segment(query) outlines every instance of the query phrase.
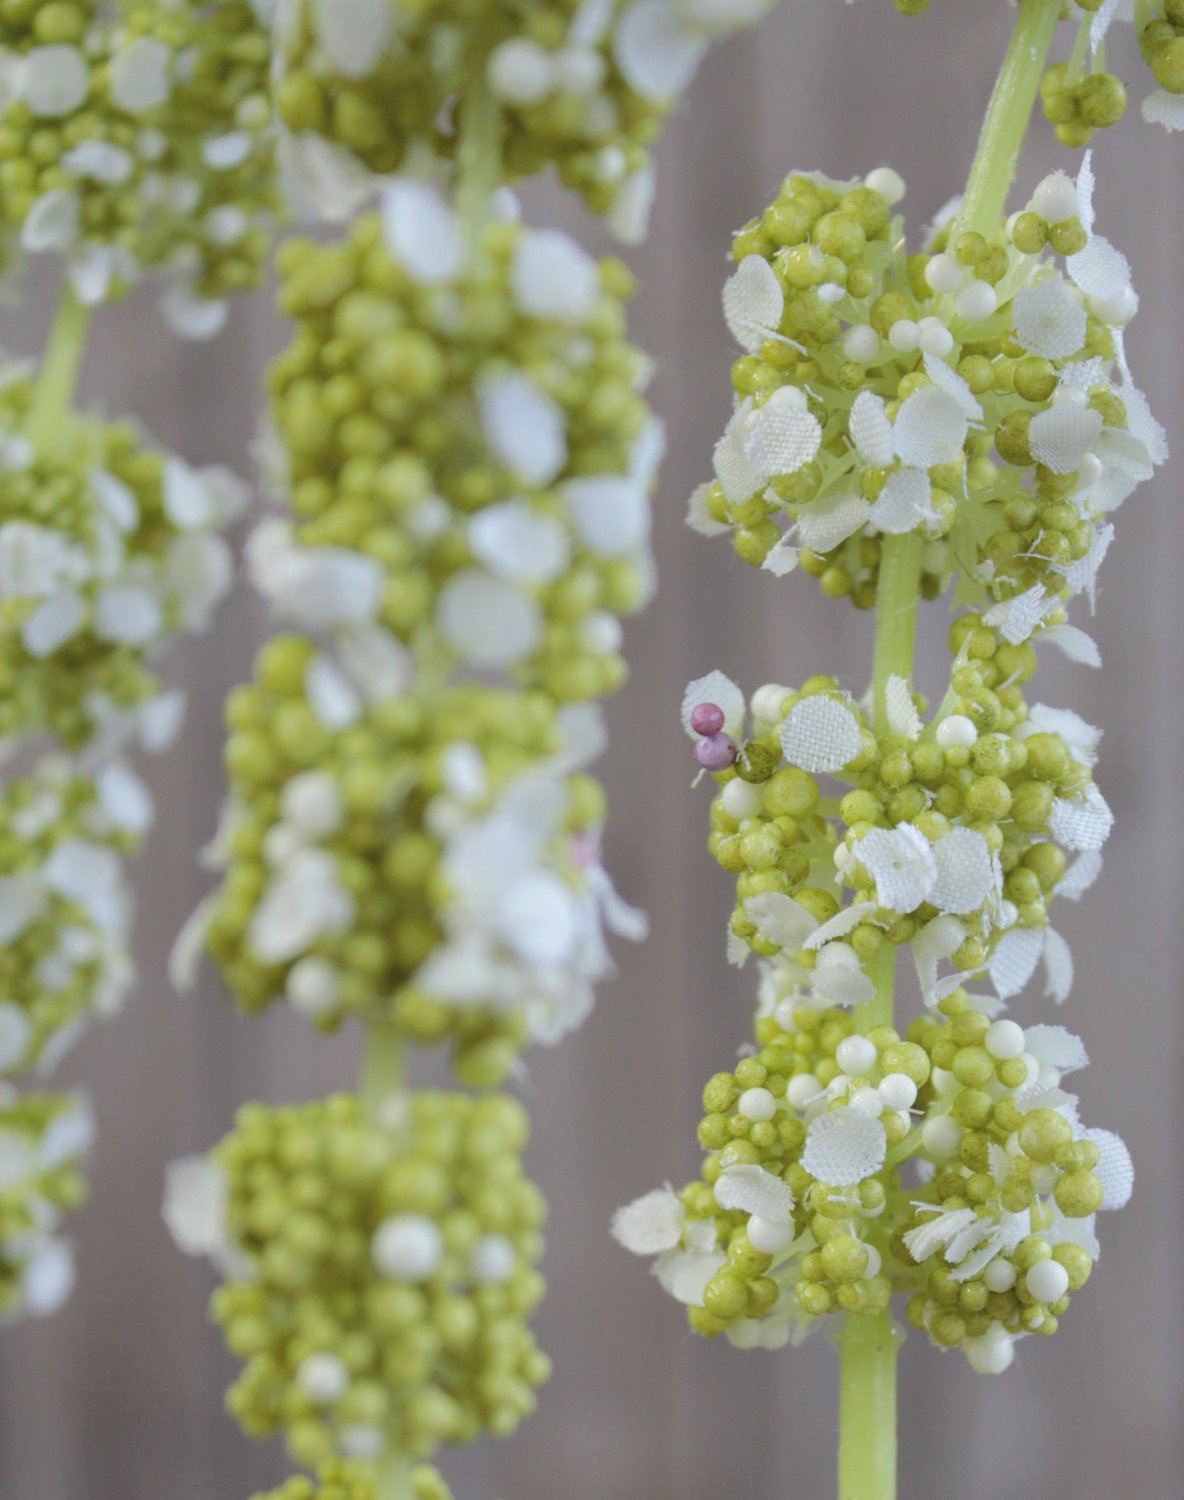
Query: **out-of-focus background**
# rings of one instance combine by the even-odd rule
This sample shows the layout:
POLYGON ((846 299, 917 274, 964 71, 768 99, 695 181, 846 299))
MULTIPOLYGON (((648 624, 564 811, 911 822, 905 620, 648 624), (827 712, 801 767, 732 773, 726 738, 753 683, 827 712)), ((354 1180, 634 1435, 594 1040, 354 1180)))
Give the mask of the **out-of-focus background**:
MULTIPOLYGON (((730 347, 718 307, 730 231, 763 206, 791 167, 854 176, 886 161, 905 174, 913 233, 961 186, 1012 13, 998 0, 936 0, 924 21, 902 19, 887 0, 847 9, 836 0, 786 0, 761 27, 713 55, 661 148, 653 240, 633 258, 641 280, 634 336, 659 362, 653 396, 669 427, 670 452, 657 505, 662 592, 629 636, 634 679, 611 707, 609 860, 623 891, 652 913, 649 945, 626 953, 591 1022, 556 1053, 535 1053, 525 1093, 535 1118, 531 1166, 552 1200, 547 1298, 537 1327, 557 1369, 536 1417, 511 1443, 485 1445, 444 1462, 462 1500, 713 1500, 826 1494, 832 1485, 837 1357, 822 1336, 795 1353, 743 1353, 689 1336, 680 1310, 606 1234, 612 1208, 665 1179, 684 1182, 699 1168, 694 1135, 702 1081, 733 1058, 750 1022, 752 980, 725 967, 722 943, 731 887, 704 851, 708 794, 697 790, 676 709, 686 680, 718 665, 749 686, 836 671, 858 692, 870 671, 870 623, 799 576, 779 581, 738 564, 725 541, 705 542, 683 526, 685 496, 709 471, 711 445, 728 415, 730 347)), ((1139 1177, 1132 1207, 1102 1224, 1103 1261, 1053 1341, 1025 1340, 1013 1371, 992 1380, 910 1334, 901 1370, 901 1490, 915 1499, 1178 1500, 1184 1492, 1181 1133, 1184 930, 1179 914, 1184 805, 1174 779, 1183 725, 1179 644, 1184 634, 1179 460, 1123 509, 1093 623, 1105 670, 1043 663, 1039 696, 1106 726, 1100 777, 1119 818, 1101 885, 1055 917, 1077 956, 1078 983, 1059 1020, 1085 1035, 1094 1064, 1079 1082, 1088 1120, 1121 1131, 1133 1148, 1139 1177)), ((158 1216, 164 1163, 217 1140, 244 1099, 293 1100, 352 1086, 358 1039, 317 1040, 292 1016, 243 1021, 211 977, 186 999, 170 992, 164 965, 173 935, 206 888, 194 854, 211 833, 220 797, 221 698, 249 670, 264 618, 241 588, 210 636, 173 656, 173 674, 192 696, 184 739, 150 774, 159 823, 138 869, 141 984, 126 1014, 95 1032, 69 1061, 68 1074, 93 1089, 100 1127, 91 1201, 78 1220, 79 1286, 62 1314, 0 1331, 0 1496, 35 1500, 244 1500, 290 1471, 278 1447, 249 1444, 221 1410, 234 1369, 204 1315, 213 1277, 175 1253, 158 1216)), ((114 413, 133 411, 191 460, 247 463, 264 362, 284 337, 262 296, 237 309, 228 333, 208 348, 178 346, 146 299, 102 316, 88 359, 83 392, 114 413)), ((1131 258, 1144 307, 1128 338, 1135 374, 1184 452, 1184 142, 1137 119, 1148 80, 1126 27, 1109 60, 1133 87, 1130 119, 1095 139, 1101 227, 1131 258)), ((47 280, 0 322, 7 347, 37 348, 55 291, 47 280)), ((1052 165, 1076 166, 1039 120, 1021 170, 1017 203, 1052 165)), ((919 685, 935 687, 944 668, 945 605, 925 611, 919 685)), ((558 195, 542 189, 528 198, 535 216, 564 217, 558 195)), ((1014 1013, 1035 1018, 1036 986, 1014 1013)))

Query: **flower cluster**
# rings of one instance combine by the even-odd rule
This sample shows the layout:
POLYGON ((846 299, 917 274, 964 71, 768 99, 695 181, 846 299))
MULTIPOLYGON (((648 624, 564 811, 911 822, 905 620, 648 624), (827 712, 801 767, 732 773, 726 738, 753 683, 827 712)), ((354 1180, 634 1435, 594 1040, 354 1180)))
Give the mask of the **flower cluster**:
POLYGON ((146 271, 163 271, 171 278, 164 305, 178 332, 206 338, 223 324, 226 295, 259 283, 280 204, 268 87, 271 51, 267 25, 270 0, 217 0, 181 6, 158 0, 125 11, 97 0, 63 0, 52 5, 8 7, 0 37, 0 221, 11 253, 63 255, 74 294, 88 306, 122 294, 146 271))
POLYGON ((960 988, 911 1025, 906 1039, 886 1025, 861 1034, 847 1013, 779 1000, 757 1018, 754 1054, 708 1081, 698 1139, 707 1153, 700 1180, 681 1190, 659 1189, 618 1212, 613 1233, 634 1253, 656 1256, 654 1271, 666 1291, 688 1307, 691 1328, 708 1336, 724 1333, 740 1347, 776 1347, 805 1337, 830 1313, 882 1313, 896 1291, 909 1297, 909 1318, 943 1348, 960 1347, 975 1370, 995 1374, 1011 1364, 1014 1342, 1030 1332, 1050 1336, 1099 1256, 1093 1216, 1126 1203, 1133 1180, 1129 1156, 1119 1137, 1080 1125, 1076 1097, 1060 1087, 1062 1078, 1089 1061, 1080 1040, 1062 1027, 992 1019, 960 988))
MULTIPOLYGON (((331 1460, 318 1467, 316 1481, 302 1475, 291 1478, 277 1490, 258 1496, 254 1500, 378 1500, 373 1465, 364 1462, 345 1460, 331 1460)), ((409 1478, 411 1500, 453 1500, 452 1493, 436 1469, 428 1465, 417 1465, 411 1471, 409 1478)))
POLYGON ((502 176, 508 182, 554 165, 563 181, 629 241, 643 237, 654 187, 648 151, 667 109, 687 87, 712 41, 755 21, 771 8, 772 0, 554 0, 470 5, 462 15, 446 0, 293 0, 278 23, 281 78, 276 89, 276 109, 289 134, 284 151, 311 196, 330 217, 346 217, 368 194, 367 174, 390 175, 412 164, 417 152, 456 156, 468 115, 491 98, 500 116, 502 176))
POLYGON ((747 352, 732 368, 737 407, 715 455, 716 480, 692 496, 689 524, 707 535, 731 531, 738 556, 781 577, 801 565, 827 593, 868 609, 874 604, 883 536, 914 534, 924 539, 922 591, 931 598, 969 558, 968 597, 998 604, 987 620, 1018 645, 1042 622, 1059 623, 1058 611, 1073 593, 1091 588, 1113 531, 1106 517, 1166 457, 1166 444, 1126 366, 1121 332, 1138 307, 1126 260, 1094 227, 1093 178, 1088 157, 1076 184, 1059 172, 1042 181, 1026 210, 1001 225, 992 243, 975 231, 959 231, 955 203, 932 234, 930 251, 907 256, 902 224, 889 213, 904 191, 898 175, 882 167, 861 183, 791 175, 773 205, 738 234, 732 251, 739 264, 723 295, 728 327, 747 352), (1065 259, 1064 272, 1045 258, 1046 247, 1065 259))
POLYGON ((213 1310, 232 1351, 247 1364, 228 1401, 243 1430, 258 1437, 282 1431, 296 1460, 314 1466, 334 1454, 365 1461, 381 1455, 389 1422, 398 1415, 401 1450, 414 1460, 429 1457, 442 1442, 468 1442, 484 1432, 509 1434, 533 1408, 533 1393, 549 1369, 525 1325, 543 1290, 536 1264, 545 1209, 537 1188, 522 1175, 520 1157, 527 1135, 526 1112, 509 1097, 420 1092, 390 1096, 376 1120, 351 1096, 276 1110, 256 1104, 241 1111, 236 1130, 211 1156, 174 1166, 165 1213, 182 1248, 212 1256, 231 1278, 214 1296, 213 1310))
POLYGON ((833 596, 904 613, 910 639, 917 592, 933 598, 958 574, 948 686, 935 710, 879 653, 898 625, 880 620, 874 685, 858 703, 826 675, 745 694, 720 671, 689 684, 682 713, 699 764, 715 781, 709 850, 737 880, 728 954, 740 966, 755 951, 761 962, 755 1049, 707 1084, 698 1140, 708 1154, 698 1183, 651 1193, 618 1213, 614 1232, 630 1251, 657 1256, 654 1271, 700 1332, 763 1348, 798 1339, 827 1314, 884 1315, 895 1292, 907 1296, 910 1321, 985 1373, 1006 1369, 1019 1336, 1052 1333, 1099 1256, 1093 1214, 1126 1203, 1134 1174, 1125 1146, 1109 1132, 1086 1129, 1061 1078, 1087 1064, 1083 1043, 1060 1025, 1022 1025, 1002 1014, 1043 963, 1049 996, 1064 1002, 1074 980, 1071 952, 1047 921, 1051 898, 1079 899, 1096 879, 1113 817, 1093 778, 1101 732, 1072 712, 1030 700, 1039 643, 1055 644, 1074 661, 1100 666, 1096 644, 1066 616, 1074 595, 1089 594, 1114 532, 1110 514, 1167 457, 1165 438, 1126 367, 1122 330, 1138 308, 1125 258, 1094 229, 1090 157, 1075 182, 1057 172, 990 239, 965 225, 956 203, 941 216, 922 255, 906 256, 902 223, 891 216, 904 184, 884 167, 860 183, 793 175, 767 212, 739 233, 723 310, 746 354, 733 369, 737 408, 715 455, 716 479, 692 498, 691 524, 707 534, 731 532, 738 555, 779 577, 801 565, 833 596), (908 945, 923 1009, 902 1037, 880 1004, 908 945), (880 564, 888 552, 906 590, 884 598, 880 564))

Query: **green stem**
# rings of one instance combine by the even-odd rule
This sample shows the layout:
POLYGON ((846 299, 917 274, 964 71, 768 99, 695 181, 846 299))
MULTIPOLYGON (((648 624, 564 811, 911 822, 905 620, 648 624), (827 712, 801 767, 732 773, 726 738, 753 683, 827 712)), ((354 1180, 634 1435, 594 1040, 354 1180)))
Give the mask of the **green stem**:
POLYGON ((873 1316, 850 1314, 845 1318, 840 1344, 840 1422, 838 1500, 892 1500, 896 1493, 896 1366, 898 1343, 889 1310, 873 1316))
POLYGON ((44 454, 52 450, 63 422, 71 410, 90 320, 90 311, 79 302, 68 284, 63 287, 55 319, 45 349, 28 419, 27 435, 37 453, 44 454))
POLYGON ((958 220, 960 230, 973 230, 992 239, 1014 176, 1054 33, 1062 8, 1062 0, 1020 0, 1018 15, 1010 45, 991 98, 958 220))
POLYGON ((375 1473, 374 1500, 414 1500, 414 1492, 411 1479, 412 1463, 392 1446, 382 1455, 377 1464, 375 1473))
POLYGON ((466 96, 462 108, 461 129, 457 152, 457 208, 468 242, 471 247, 489 219, 492 196, 501 182, 501 165, 503 125, 499 103, 482 78, 466 96))
POLYGON ((880 734, 888 730, 886 696, 889 677, 912 678, 916 614, 919 595, 923 538, 913 534, 885 536, 882 545, 878 588, 873 688, 873 726, 880 734))

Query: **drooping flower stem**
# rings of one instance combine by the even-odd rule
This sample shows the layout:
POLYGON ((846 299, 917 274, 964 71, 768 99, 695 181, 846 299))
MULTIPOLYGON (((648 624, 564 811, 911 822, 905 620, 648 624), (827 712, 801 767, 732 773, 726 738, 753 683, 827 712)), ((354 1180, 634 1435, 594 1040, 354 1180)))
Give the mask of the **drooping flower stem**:
POLYGON ((874 1316, 848 1315, 845 1319, 840 1344, 840 1423, 838 1500, 892 1500, 896 1493, 896 1368, 898 1345, 890 1310, 874 1316))
POLYGON ((993 235, 1014 176, 1054 33, 1062 11, 1060 0, 1020 0, 1014 32, 988 107, 958 222, 960 229, 976 231, 989 239, 993 235))
POLYGON ((63 286, 56 315, 46 346, 28 420, 27 436, 37 452, 45 453, 52 448, 60 423, 71 409, 90 322, 90 311, 77 300, 68 283, 63 286))

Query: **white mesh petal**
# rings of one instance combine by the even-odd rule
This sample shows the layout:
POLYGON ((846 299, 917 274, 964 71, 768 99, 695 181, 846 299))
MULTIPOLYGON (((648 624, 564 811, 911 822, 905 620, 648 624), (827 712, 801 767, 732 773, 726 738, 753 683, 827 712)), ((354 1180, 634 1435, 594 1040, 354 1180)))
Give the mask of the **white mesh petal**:
POLYGON ((1054 839, 1065 848, 1076 852, 1101 850, 1106 841, 1114 824, 1114 817, 1099 789, 1091 784, 1082 794, 1072 799, 1055 798, 1049 816, 1049 832, 1054 839))
POLYGON ((313 14, 317 42, 335 71, 348 78, 362 78, 373 70, 393 33, 396 13, 388 0, 317 0, 313 14))
POLYGON ((708 41, 683 22, 679 8, 663 0, 637 0, 622 13, 613 34, 613 52, 618 68, 630 87, 647 99, 661 102, 671 100, 689 84, 707 50, 708 41))
POLYGON ((803 407, 801 394, 796 387, 788 386, 776 390, 766 403, 749 416, 743 436, 744 455, 754 470, 765 479, 796 472, 815 457, 821 444, 822 430, 816 418, 803 407))
POLYGON ((1043 952, 1046 980, 1045 994, 1059 1004, 1067 999, 1072 987, 1074 968, 1071 952, 1067 943, 1060 934, 1050 928, 1046 931, 1043 952))
POLYGON ((726 324, 736 342, 750 354, 758 354, 771 332, 779 327, 784 308, 784 294, 775 272, 763 256, 753 254, 743 258, 735 272, 726 283, 723 292, 723 308, 726 324))
POLYGON ((788 950, 800 948, 818 925, 817 920, 808 910, 790 897, 778 892, 771 892, 749 897, 742 903, 745 916, 753 923, 762 939, 768 942, 775 943, 788 950))
POLYGON ((1004 934, 999 940, 988 962, 987 971, 999 999, 1006 1000, 1020 993, 1030 980, 1040 960, 1044 946, 1044 932, 1039 929, 1025 929, 1015 928, 1004 934))
POLYGON ((845 1106, 837 1110, 824 1113, 809 1126, 801 1162, 805 1170, 819 1181, 831 1187, 853 1186, 880 1169, 886 1156, 886 1132, 879 1120, 852 1106, 845 1106))
POLYGON ((801 699, 791 710, 780 729, 780 742, 786 761, 810 772, 831 772, 840 770, 859 754, 863 743, 859 723, 851 708, 840 701, 822 696, 801 699))
POLYGON ((952 829, 934 845, 932 851, 937 870, 937 878, 928 899, 941 910, 959 915, 977 910, 996 887, 997 877, 990 850, 982 834, 973 829, 958 827, 952 829))
MULTIPOLYGON (((600 288, 597 262, 569 236, 559 231, 527 228, 520 233, 515 244, 511 273, 515 305, 531 317, 569 322, 586 320, 595 310, 600 288)), ((389 0, 382 0, 389 12, 389 0)))
POLYGON ((543 583, 553 581, 564 572, 570 557, 570 546, 564 529, 557 521, 536 511, 521 501, 507 501, 479 512, 469 523, 467 535, 472 554, 495 576, 513 582, 543 583))
POLYGON ((816 929, 805 942, 804 946, 810 950, 816 950, 828 942, 845 936, 865 919, 877 910, 876 902, 858 902, 843 909, 816 929))
POLYGON ((979 1221, 974 1209, 962 1208, 937 1213, 930 1219, 904 1234, 903 1240, 915 1262, 921 1263, 946 1247, 954 1238, 979 1221))
POLYGON ((1085 309, 1069 289, 1062 277, 1056 275, 1019 291, 1013 300, 1012 308, 1013 326, 1017 342, 1030 353, 1050 359, 1066 359, 1080 351, 1085 341, 1087 318, 1085 309))
POLYGON ((762 570, 770 572, 774 577, 785 577, 797 568, 800 556, 799 549, 794 546, 791 534, 787 533, 772 547, 762 563, 762 570))
POLYGON ((603 557, 623 557, 645 545, 651 527, 651 512, 644 486, 630 476, 588 475, 566 481, 561 487, 560 492, 580 539, 591 552, 603 557))
POLYGON ((868 502, 857 494, 831 497, 811 503, 803 510, 796 524, 796 533, 801 544, 815 553, 829 552, 858 531, 866 524, 871 508, 868 502))
POLYGON ((1054 569, 1074 592, 1093 592, 1098 572, 1114 538, 1114 527, 1109 523, 1097 529, 1086 556, 1081 560, 1065 565, 1054 564, 1054 569))
POLYGON ((691 529, 703 536, 712 537, 728 533, 732 530, 728 523, 716 520, 709 512, 707 503, 711 485, 706 483, 697 487, 693 492, 688 503, 686 522, 691 529))
POLYGON ((611 1234, 624 1248, 637 1255, 651 1255, 676 1248, 680 1242, 685 1212, 676 1194, 669 1187, 652 1191, 617 1210, 611 1222, 611 1234))
MULTIPOLYGON (((1078 217, 1087 234, 1092 232, 1095 216, 1093 197, 1096 181, 1092 164, 1093 158, 1092 149, 1084 153, 1076 182, 1078 217)), ((1097 34, 1100 20, 1096 17, 1091 26, 1091 45, 1096 49, 1101 39, 1097 34)), ((1103 0, 1102 13, 1109 11, 1111 18, 1117 6, 1125 0, 1103 0)), ((1110 25, 1108 19, 1104 25, 1110 25)))
POLYGON ((1124 1141, 1115 1133, 1100 1129, 1086 1129, 1082 1134, 1099 1148, 1099 1161, 1092 1170, 1102 1184, 1103 1196, 1100 1209, 1104 1211, 1115 1210, 1125 1207, 1129 1201, 1133 1191, 1134 1171, 1131 1155, 1124 1141))
POLYGON ((1101 729, 1091 725, 1073 710, 1053 708, 1043 704, 1036 704, 1030 709, 1028 722, 1041 731, 1053 733, 1061 737, 1077 761, 1085 766, 1092 766, 1096 761, 1098 748, 1102 735, 1101 729))
POLYGON ((566 421, 563 411, 552 399, 537 389, 526 375, 515 370, 484 378, 477 392, 481 425, 487 439, 499 459, 525 483, 540 487, 549 484, 563 468, 567 458, 566 421))
POLYGON ((442 589, 437 605, 436 620, 443 638, 467 662, 476 667, 493 668, 510 666, 529 656, 541 642, 543 627, 539 608, 532 598, 510 583, 477 569, 470 569, 454 575, 442 589))
POLYGON ((1152 464, 1157 465, 1164 463, 1170 455, 1166 431, 1151 412, 1146 396, 1127 378, 1123 383, 1120 394, 1126 409, 1126 423, 1129 433, 1143 445, 1152 464))
POLYGON ((1055 474, 1068 474, 1078 469, 1085 454, 1097 441, 1102 432, 1103 420, 1099 412, 1074 400, 1064 400, 1033 416, 1030 426, 1029 441, 1032 455, 1055 474))
POLYGON ((1057 1087, 1047 1087, 1040 1085, 1030 1085, 1014 1097, 1017 1110, 1024 1114, 1037 1109, 1050 1109, 1062 1115, 1076 1131, 1080 1128, 1079 1111, 1079 1101, 1077 1096, 1057 1087))
POLYGON ((734 413, 714 451, 713 466, 716 477, 728 502, 732 504, 742 503, 763 487, 764 480, 748 461, 742 443, 743 430, 751 410, 751 401, 746 401, 734 413))
POLYGON ((926 353, 924 363, 926 372, 935 385, 954 398, 965 415, 972 421, 981 421, 983 414, 981 405, 964 379, 943 360, 926 353))
POLYGON ((1184 96, 1163 90, 1157 90, 1143 100, 1141 111, 1145 122, 1160 125, 1169 132, 1177 132, 1184 131, 1184 96))
POLYGON ((433 186, 410 179, 394 179, 384 191, 382 201, 382 222, 386 248, 412 278, 424 285, 439 285, 455 280, 465 261, 464 243, 455 214, 441 193, 433 186))
POLYGON ((876 828, 864 836, 855 846, 853 855, 875 880, 877 903, 890 911, 909 913, 930 897, 938 872, 934 852, 925 836, 911 824, 903 823, 891 830, 876 828))
POLYGON ((1055 645, 1073 662, 1098 668, 1102 665, 1100 651, 1097 644, 1089 634, 1078 627, 1068 624, 1049 627, 1040 634, 1038 641, 1047 641, 1055 645))
POLYGON ((715 1185, 714 1198, 723 1209, 742 1211, 779 1224, 786 1224, 790 1221, 795 1202, 792 1190, 781 1178, 766 1170, 763 1166, 751 1164, 738 1164, 723 1168, 715 1185))
POLYGON ((908 397, 900 407, 894 427, 894 439, 897 453, 903 463, 922 469, 956 461, 961 457, 968 430, 967 415, 956 398, 937 386, 929 386, 908 397))
POLYGON ((1088 1066, 1089 1058, 1082 1040, 1064 1027, 1057 1025, 1039 1024, 1024 1029, 1024 1050, 1029 1053, 1039 1062, 1054 1068, 1062 1074, 1072 1072, 1088 1066))
POLYGON ((653 1268, 654 1274, 665 1291, 685 1306, 701 1306, 706 1286, 717 1272, 727 1263, 726 1256, 721 1252, 706 1253, 676 1250, 661 1253, 653 1268))
POLYGON ((682 703, 681 714, 683 727, 689 736, 697 738, 696 732, 691 726, 691 717, 695 708, 706 703, 713 703, 721 709, 724 715, 726 733, 738 736, 742 731, 746 705, 744 695, 738 686, 723 672, 716 670, 688 684, 682 703))
POLYGON ((1028 640, 1040 622, 1051 610, 1056 608, 1057 601, 1048 597, 1042 585, 1038 584, 1018 596, 996 604, 986 611, 983 617, 986 624, 997 629, 1006 641, 1015 646, 1028 640))
POLYGON ((1096 1214, 1083 1218, 1068 1218, 1054 1204, 1052 1222, 1044 1233, 1054 1249, 1061 1244, 1074 1244, 1083 1248, 1095 1263, 1100 1258, 1100 1245, 1095 1232, 1096 1214))
POLYGON ((886 711, 890 732, 915 740, 919 737, 922 727, 922 722, 913 701, 910 685, 906 679, 897 675, 890 675, 886 690, 886 711))
POLYGON ((882 468, 890 467, 895 457, 895 443, 892 426, 887 417, 883 398, 864 389, 856 396, 851 409, 848 428, 850 437, 864 463, 882 468))
POLYGON ((862 971, 840 964, 836 964, 812 971, 810 978, 813 993, 828 1005, 844 1007, 866 1004, 874 997, 875 987, 870 977, 862 971))
POLYGON ((935 519, 931 504, 931 487, 927 474, 919 469, 905 467, 890 473, 867 518, 885 534, 908 534, 924 523, 935 519))
POLYGON ((1132 289, 1131 267, 1125 256, 1106 237, 1091 235, 1084 249, 1068 257, 1066 264, 1072 280, 1087 296, 1107 300, 1121 298, 1132 289))
POLYGON ((1093 886, 1101 872, 1103 862, 1101 853, 1097 851, 1088 851, 1080 854, 1068 869, 1056 888, 1055 894, 1066 899, 1077 901, 1093 886))

